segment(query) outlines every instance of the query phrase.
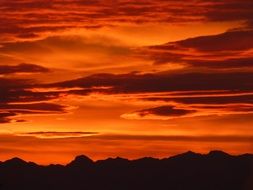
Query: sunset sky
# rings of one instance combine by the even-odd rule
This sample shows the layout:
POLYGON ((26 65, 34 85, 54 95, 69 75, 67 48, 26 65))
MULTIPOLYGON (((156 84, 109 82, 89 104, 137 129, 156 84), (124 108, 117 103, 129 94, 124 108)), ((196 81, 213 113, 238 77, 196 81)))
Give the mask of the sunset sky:
POLYGON ((43 164, 56 163, 66 163, 77 155, 84 154, 95 160, 118 156, 133 159, 148 156, 160 158, 167 157, 190 150, 203 153, 218 149, 232 154, 253 153, 253 0, 137 0, 0 0, 0 161, 17 157, 43 164))

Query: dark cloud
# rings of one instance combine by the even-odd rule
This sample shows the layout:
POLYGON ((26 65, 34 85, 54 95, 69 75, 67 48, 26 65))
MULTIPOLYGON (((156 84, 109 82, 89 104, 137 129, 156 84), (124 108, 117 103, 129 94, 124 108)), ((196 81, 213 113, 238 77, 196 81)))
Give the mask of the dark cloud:
POLYGON ((200 51, 205 51, 209 52, 216 51, 235 51, 248 50, 252 48, 253 48, 253 30, 241 30, 235 31, 237 30, 233 31, 228 31, 228 32, 217 35, 209 36, 205 36, 187 39, 175 43, 176 46, 180 46, 183 48, 193 48, 200 51))
POLYGON ((148 47, 149 48, 143 50, 150 59, 153 60, 154 64, 164 64, 177 63, 187 67, 189 69, 203 68, 210 69, 239 69, 248 67, 252 69, 253 63, 252 55, 248 52, 253 48, 253 30, 245 30, 239 29, 237 30, 232 30, 221 34, 215 35, 195 37, 184 40, 169 43, 161 45, 148 47))
POLYGON ((158 107, 146 109, 134 112, 134 114, 136 114, 141 117, 144 117, 150 115, 164 116, 173 117, 178 117, 187 115, 195 112, 194 110, 190 110, 177 108, 173 106, 160 106, 162 107, 158 107))
POLYGON ((10 116, 11 117, 16 116, 16 114, 15 113, 7 112, 0 112, 0 124, 3 123, 7 123, 11 122, 10 116))
POLYGON ((206 52, 225 51, 237 51, 248 50, 252 48, 253 48, 252 42, 253 40, 252 33, 253 35, 253 30, 247 30, 239 29, 237 30, 231 30, 221 34, 205 36, 196 37, 183 40, 174 42, 170 42, 166 44, 158 46, 153 46, 149 47, 152 49, 161 50, 187 50, 188 48, 192 48, 197 50, 200 51, 206 52))
POLYGON ((249 25, 250 27, 253 19, 252 16, 252 2, 248 1, 228 0, 219 2, 211 0, 189 1, 159 0, 155 1, 147 0, 141 0, 137 2, 130 0, 125 0, 109 1, 105 0, 97 1, 86 1, 72 0, 68 1, 13 1, 9 2, 5 1, 0 1, 1 10, 0 33, 2 34, 2 38, 6 41, 17 38, 24 39, 40 37, 45 32, 57 32, 55 31, 77 28, 94 28, 111 25, 117 25, 119 22, 124 23, 164 22, 173 23, 184 23, 212 21, 243 21, 249 25))
POLYGON ((169 97, 163 96, 165 97, 159 97, 144 98, 145 100, 154 101, 163 101, 168 102, 172 101, 185 104, 228 104, 253 104, 253 95, 246 95, 240 94, 234 95, 232 94, 228 96, 226 95, 221 95, 217 93, 217 96, 208 96, 208 92, 207 95, 204 97, 200 96, 202 95, 198 96, 197 95, 193 97, 190 96, 186 97, 179 97, 175 96, 173 97, 169 97))
POLYGON ((29 111, 27 112, 33 113, 33 111, 38 111, 38 113, 49 112, 51 113, 56 112, 65 112, 65 109, 66 107, 62 105, 51 103, 35 103, 25 104, 27 103, 17 104, 14 103, 10 104, 0 104, 0 109, 9 110, 15 110, 16 113, 24 111, 24 112, 29 111))
MULTIPOLYGON (((139 73, 117 74, 96 74, 73 80, 50 84, 40 84, 35 81, 15 79, 0 78, 1 100, 0 98, 1 123, 11 122, 14 117, 16 121, 21 121, 18 116, 29 114, 46 114, 65 113, 68 107, 60 104, 49 102, 51 100, 57 100, 62 94, 69 95, 67 94, 86 96, 92 93, 115 94, 132 94, 129 98, 136 98, 134 94, 146 94, 150 96, 146 97, 140 95, 137 99, 149 101, 158 101, 180 103, 184 107, 173 107, 169 105, 148 109, 144 109, 135 113, 140 116, 150 115, 176 117, 194 115, 196 109, 191 106, 201 104, 197 111, 208 105, 210 110, 210 105, 214 105, 223 104, 228 105, 226 109, 234 113, 246 113, 251 112, 252 103, 253 98, 252 94, 253 84, 253 72, 235 72, 191 73, 189 72, 181 73, 159 72, 161 73, 137 74, 139 73), (236 109, 229 104, 249 104, 249 107, 241 109, 236 109), (170 93, 167 95, 161 95, 158 97, 153 93, 170 93), (45 90, 32 90, 37 88, 45 90)), ((213 107, 213 110, 220 110, 224 108, 213 107)))
POLYGON ((80 87, 84 88, 101 87, 111 87, 103 91, 106 93, 130 93, 153 92, 159 92, 182 91, 188 91, 219 90, 253 90, 253 85, 251 82, 253 79, 253 72, 232 72, 226 73, 220 72, 218 73, 184 73, 180 74, 170 73, 161 73, 139 74, 134 73, 124 74, 114 75, 116 74, 97 74, 82 78, 59 83, 51 84, 48 86, 55 87, 80 87))
MULTIPOLYGON (((224 72, 204 73, 156 73, 144 74, 132 73, 115 75, 117 74, 98 74, 74 80, 57 83, 48 85, 48 87, 69 88, 78 87, 92 89, 88 94, 93 92, 107 94, 130 94, 129 99, 130 97, 152 102, 163 102, 169 104, 172 102, 174 103, 183 105, 183 107, 174 107, 170 105, 166 105, 149 109, 145 109, 131 113, 123 114, 121 117, 131 119, 142 118, 146 119, 156 116, 159 118, 172 118, 188 116, 217 115, 246 113, 252 113, 253 103, 253 96, 252 92, 253 86, 253 72, 224 72), (138 97, 132 94, 145 94, 138 97), (219 107, 216 105, 224 105, 224 107, 219 107), (144 97, 146 93, 149 97, 144 97), (247 103, 247 107, 243 105, 247 103)), ((80 95, 80 92, 76 91, 71 93, 80 95)))
MULTIPOLYGON (((148 119, 163 120, 176 119, 186 117, 210 116, 215 116, 213 115, 220 116, 226 115, 245 114, 252 114, 253 112, 253 104, 245 104, 241 103, 235 104, 231 103, 217 104, 211 103, 209 102, 206 104, 199 102, 195 102, 195 104, 185 104, 183 109, 181 106, 184 104, 179 104, 176 106, 167 105, 163 106, 146 109, 140 110, 134 112, 128 113, 122 115, 122 118, 129 119, 148 119)), ((169 103, 177 101, 172 98, 169 103)))
POLYGON ((45 114, 66 113, 67 106, 62 105, 54 103, 48 102, 50 100, 57 99, 61 93, 52 91, 50 92, 35 92, 31 90, 34 86, 38 85, 35 81, 18 79, 14 79, 0 78, 0 92, 1 96, 0 101, 0 123, 6 123, 14 121, 17 122, 21 122, 25 120, 19 118, 20 116, 28 114, 45 114))
POLYGON ((38 65, 32 64, 22 63, 18 65, 0 65, 0 74, 4 74, 21 73, 34 73, 47 72, 50 70, 46 68, 38 65))
POLYGON ((205 14, 206 18, 207 18, 212 21, 234 21, 239 20, 244 21, 249 24, 253 19, 253 2, 250 0, 238 1, 240 0, 223 0, 221 1, 211 1, 214 2, 214 3, 205 14))
POLYGON ((59 95, 58 94, 57 92, 33 92, 28 89, 37 86, 36 81, 21 79, 14 79, 0 78, 1 97, 0 102, 2 104, 17 102, 26 102, 43 101, 50 100, 55 98, 59 95))
POLYGON ((252 68, 253 66, 253 57, 248 57, 244 58, 238 58, 219 60, 184 60, 189 63, 195 67, 215 68, 218 69, 233 69, 248 68, 252 68))
MULTIPOLYGON (((252 93, 253 85, 253 72, 233 72, 201 73, 169 73, 160 73, 140 74, 136 73, 122 74, 97 74, 78 79, 51 84, 39 84, 33 81, 13 79, 0 78, 1 98, 0 102, 1 118, 1 123, 11 122, 14 117, 16 121, 21 120, 16 116, 21 116, 27 114, 35 114, 66 113, 68 106, 50 102, 47 101, 58 99, 63 94, 67 95, 70 94, 86 96, 92 93, 115 94, 139 94, 141 93, 150 94, 149 97, 141 96, 137 99, 154 102, 158 101, 179 103, 187 106, 183 108, 167 105, 149 109, 145 109, 135 112, 138 116, 143 117, 150 115, 174 117, 178 117, 192 115, 196 110, 191 105, 202 104, 198 109, 206 109, 205 106, 223 104, 227 105, 226 109, 234 113, 238 112, 242 112, 246 113, 251 111, 253 97, 252 93), (230 106, 230 104, 249 104, 249 108, 239 109, 230 106), (152 93, 171 93, 158 97, 152 93), (46 90, 32 90, 38 87, 46 90), (77 87, 81 89, 71 89, 77 87), (53 90, 55 88, 62 90, 53 90)), ((213 110, 221 110, 221 108, 213 107, 213 110)))
POLYGON ((59 105, 60 104, 46 103, 39 103, 29 104, 25 104, 21 103, 23 104, 0 104, 0 110, 4 112, 1 113, 0 111, 0 123, 19 122, 25 122, 26 120, 19 118, 25 115, 32 115, 41 114, 39 115, 48 114, 60 114, 67 113, 66 108, 67 110, 67 106, 59 105))

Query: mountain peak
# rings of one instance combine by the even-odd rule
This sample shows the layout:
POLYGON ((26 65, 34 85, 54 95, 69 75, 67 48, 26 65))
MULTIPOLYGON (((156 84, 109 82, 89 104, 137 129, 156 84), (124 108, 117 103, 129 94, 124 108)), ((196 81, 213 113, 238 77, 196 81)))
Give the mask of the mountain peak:
POLYGON ((181 158, 190 159, 188 158, 193 159, 194 159, 200 156, 201 156, 201 154, 190 151, 187 151, 187 152, 171 157, 172 158, 181 158))
POLYGON ((222 151, 216 150, 212 150, 214 151, 210 151, 207 156, 218 157, 230 157, 230 155, 222 151))
POLYGON ((88 157, 84 155, 78 155, 80 156, 76 156, 74 160, 70 162, 67 166, 71 166, 84 167, 92 165, 94 163, 93 160, 92 160, 88 157))
POLYGON ((5 161, 5 163, 13 163, 22 164, 26 164, 27 162, 17 157, 15 157, 11 159, 5 161))
POLYGON ((182 154, 185 154, 183 155, 194 156, 192 155, 196 156, 194 155, 199 155, 199 154, 192 151, 188 151, 182 154))
POLYGON ((17 167, 15 166, 20 167, 29 165, 27 162, 17 157, 11 159, 4 161, 6 162, 1 163, 4 164, 6 166, 11 166, 14 167, 12 166, 17 167))

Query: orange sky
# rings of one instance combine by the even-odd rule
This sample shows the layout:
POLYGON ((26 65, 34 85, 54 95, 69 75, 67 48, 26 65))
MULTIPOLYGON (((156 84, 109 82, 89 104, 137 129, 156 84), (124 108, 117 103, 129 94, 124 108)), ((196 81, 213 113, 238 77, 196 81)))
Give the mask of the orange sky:
POLYGON ((45 1, 40 0, 8 1, 2 0, 0 4, 1 13, 0 22, 0 161, 13 157, 18 157, 44 164, 53 163, 66 163, 76 155, 84 154, 94 159, 100 159, 119 156, 133 159, 146 156, 166 157, 190 150, 204 153, 214 149, 222 150, 234 154, 253 153, 253 16, 252 1, 227 0, 217 2, 212 0, 187 1, 161 0, 141 0, 137 2, 130 0, 106 0, 96 1, 67 0, 63 1, 57 0, 45 1))

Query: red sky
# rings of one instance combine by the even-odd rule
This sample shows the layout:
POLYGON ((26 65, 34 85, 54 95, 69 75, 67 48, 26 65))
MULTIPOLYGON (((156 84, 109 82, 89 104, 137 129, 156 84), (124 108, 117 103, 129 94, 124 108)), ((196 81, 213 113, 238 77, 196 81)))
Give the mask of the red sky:
POLYGON ((0 5, 1 12, 0 20, 0 161, 13 157, 18 157, 44 164, 53 163, 66 163, 76 155, 83 154, 95 159, 120 156, 132 159, 146 156, 166 157, 190 150, 203 153, 216 149, 222 150, 234 154, 253 153, 253 2, 249 0, 240 1, 236 0, 192 0, 186 1, 176 0, 141 0, 137 1, 127 0, 64 0, 33 0, 13 1, 1 0, 0 5))

